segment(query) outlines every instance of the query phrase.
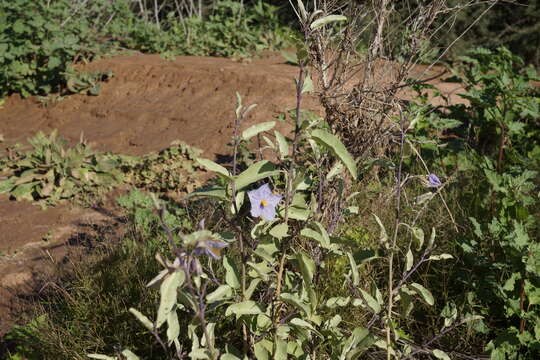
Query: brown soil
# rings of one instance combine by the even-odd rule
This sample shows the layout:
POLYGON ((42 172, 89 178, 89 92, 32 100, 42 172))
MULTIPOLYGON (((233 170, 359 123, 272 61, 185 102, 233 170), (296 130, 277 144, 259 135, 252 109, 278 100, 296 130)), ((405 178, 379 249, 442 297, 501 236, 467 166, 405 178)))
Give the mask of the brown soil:
MULTIPOLYGON (((225 146, 230 138, 235 105, 235 91, 242 95, 245 104, 258 103, 258 107, 251 112, 244 126, 249 126, 256 122, 272 120, 275 114, 295 105, 293 78, 297 75, 297 67, 285 65, 282 58, 274 55, 244 63, 222 58, 180 57, 173 61, 166 61, 155 55, 120 55, 90 64, 87 69, 113 70, 113 78, 102 86, 102 92, 96 97, 78 95, 70 96, 62 101, 43 106, 34 99, 21 99, 17 96, 10 97, 0 111, 0 135, 4 136, 6 145, 22 142, 40 130, 47 133, 57 128, 61 136, 75 143, 81 135, 97 148, 118 153, 138 155, 161 150, 177 139, 204 150, 208 158, 229 152, 225 146)), ((63 259, 67 251, 65 244, 78 245, 85 239, 85 231, 117 223, 116 219, 101 212, 64 205, 44 211, 28 202, 14 202, 0 195, 0 337, 13 320, 15 298, 13 294, 25 294, 24 286, 48 266, 63 259)), ((321 112, 315 98, 309 96, 304 103, 305 108, 321 112)), ((456 89, 456 85, 440 84, 443 92, 448 94, 456 89)), ((435 74, 440 68, 429 73, 435 74)))

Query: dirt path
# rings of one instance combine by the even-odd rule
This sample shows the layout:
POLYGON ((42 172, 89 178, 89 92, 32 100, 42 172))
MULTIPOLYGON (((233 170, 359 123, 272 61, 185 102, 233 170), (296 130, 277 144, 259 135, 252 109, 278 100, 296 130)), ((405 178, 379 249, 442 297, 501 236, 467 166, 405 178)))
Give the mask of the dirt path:
MULTIPOLYGON (((174 140, 178 139, 204 150, 208 158, 229 152, 225 146, 231 135, 231 124, 234 118, 235 94, 238 90, 246 104, 257 103, 258 107, 249 116, 244 126, 249 126, 256 122, 272 120, 276 113, 295 105, 294 80, 298 68, 284 64, 282 57, 274 55, 244 63, 222 58, 180 57, 173 61, 165 61, 157 55, 121 55, 98 61, 87 66, 91 70, 112 70, 114 75, 102 88, 100 95, 95 97, 79 95, 70 96, 63 101, 43 107, 34 99, 21 99, 17 96, 10 97, 0 111, 0 132, 6 141, 3 145, 22 142, 40 130, 46 133, 58 128, 60 135, 75 143, 82 134, 96 148, 118 153, 140 155, 165 148, 174 140)), ((20 288, 44 269, 44 263, 61 261, 66 252, 65 246, 58 246, 67 242, 75 244, 81 240, 81 229, 111 226, 111 218, 96 211, 70 207, 65 205, 43 211, 27 202, 12 202, 4 194, 0 198, 0 334, 12 320, 13 293, 25 293, 20 288)), ((308 109, 321 112, 315 97, 308 97, 303 105, 308 109)), ((447 93, 455 89, 447 88, 447 93)))

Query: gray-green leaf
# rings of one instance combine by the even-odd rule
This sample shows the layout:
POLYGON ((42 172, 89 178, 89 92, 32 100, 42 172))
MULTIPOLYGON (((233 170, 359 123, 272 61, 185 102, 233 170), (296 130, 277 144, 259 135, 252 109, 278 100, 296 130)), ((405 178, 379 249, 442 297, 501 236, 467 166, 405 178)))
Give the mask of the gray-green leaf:
POLYGON ((313 131, 312 130, 311 135, 317 142, 326 147, 336 156, 342 161, 349 171, 351 175, 354 179, 357 179, 357 171, 356 164, 354 160, 341 141, 334 135, 324 130, 317 129, 313 131))
POLYGON ((260 133, 263 132, 271 130, 275 126, 276 122, 274 121, 268 121, 270 122, 265 122, 253 125, 242 132, 242 138, 245 140, 249 140, 251 137, 255 136, 260 133))
POLYGON ((325 25, 330 23, 335 22, 347 21, 347 17, 346 17, 342 15, 329 15, 327 16, 314 21, 310 26, 311 30, 315 30, 325 25))

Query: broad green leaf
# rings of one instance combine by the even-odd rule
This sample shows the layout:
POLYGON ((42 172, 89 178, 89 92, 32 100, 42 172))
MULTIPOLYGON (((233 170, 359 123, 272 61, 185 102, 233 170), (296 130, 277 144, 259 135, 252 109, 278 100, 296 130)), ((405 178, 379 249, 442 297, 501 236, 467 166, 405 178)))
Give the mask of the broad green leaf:
POLYGON ((413 283, 409 285, 409 286, 419 292, 423 299, 427 304, 431 306, 434 305, 434 300, 433 296, 430 291, 421 285, 417 283, 413 283))
POLYGON ((144 315, 137 310, 133 308, 130 308, 129 311, 131 313, 145 326, 148 330, 153 331, 154 324, 144 315))
POLYGON ((263 311, 260 305, 254 301, 246 301, 238 303, 229 306, 225 312, 225 316, 230 316, 234 314, 238 317, 244 315, 255 315, 263 313, 263 311))
POLYGON ((318 222, 314 222, 317 227, 318 227, 319 231, 319 232, 316 231, 309 228, 305 228, 301 231, 301 235, 307 237, 311 238, 319 242, 322 247, 328 249, 331 245, 329 236, 325 228, 318 222))
POLYGON ((359 276, 358 267, 352 253, 351 252, 347 252, 347 254, 349 261, 351 269, 352 276, 352 280, 354 287, 359 286, 359 276))
POLYGON ((446 360, 451 360, 451 359, 445 352, 438 349, 434 350, 433 349, 432 353, 437 359, 446 360))
POLYGON ((264 339, 263 341, 259 342, 254 345, 254 354, 256 359, 259 360, 268 360, 270 359, 270 355, 263 343, 264 339))
POLYGON ((270 122, 265 122, 253 125, 242 132, 242 137, 244 140, 248 140, 259 133, 271 130, 275 126, 276 122, 274 121, 268 121, 270 122))
POLYGON ((309 75, 305 77, 303 87, 301 91, 303 93, 308 93, 313 92, 314 89, 313 82, 310 75, 309 75))
POLYGON ((104 355, 98 354, 89 354, 86 356, 93 359, 104 360, 118 360, 118 358, 116 357, 112 357, 104 355))
POLYGON ((381 310, 381 306, 375 298, 368 293, 362 289, 360 289, 361 294, 364 300, 367 304, 373 311, 375 313, 379 313, 381 310))
POLYGON ((156 323, 156 328, 159 328, 167 319, 169 314, 173 309, 177 302, 178 287, 182 285, 185 279, 185 275, 184 271, 175 271, 165 278, 161 284, 160 289, 160 303, 159 305, 156 323))
POLYGON ((342 172, 343 168, 343 164, 341 161, 337 161, 330 170, 326 176, 326 179, 329 181, 337 175, 338 175, 342 172))
POLYGON ((122 351, 122 355, 127 359, 125 360, 139 360, 140 358, 132 352, 131 351, 126 349, 122 351))
POLYGON ((226 271, 225 278, 226 283, 232 288, 235 289, 239 289, 240 287, 240 283, 238 270, 236 268, 235 264, 229 260, 227 256, 223 256, 223 265, 226 271))
POLYGON ((203 348, 195 348, 197 349, 193 349, 188 355, 190 359, 195 360, 207 360, 211 359, 210 357, 210 353, 207 349, 203 348))
POLYGON ((279 147, 280 159, 283 160, 288 156, 289 152, 289 147, 287 141, 287 140, 280 132, 276 131, 275 130, 274 134, 279 147))
POLYGON ((434 227, 433 226, 431 233, 430 240, 429 238, 427 248, 430 249, 433 247, 435 240, 436 236, 436 232, 434 227))
POLYGON ((408 272, 412 268, 414 260, 413 255, 411 249, 408 249, 406 256, 406 262, 405 271, 408 272))
POLYGON ((240 190, 249 185, 259 180, 272 176, 279 174, 279 172, 276 168, 274 164, 267 160, 263 160, 256 163, 252 165, 238 176, 235 181, 236 191, 240 190))
POLYGON ((311 135, 317 142, 326 147, 336 156, 342 161, 349 171, 352 177, 356 180, 357 178, 357 171, 356 164, 354 160, 341 141, 334 135, 324 130, 317 129, 313 131, 312 130, 311 135))
POLYGON ((30 201, 34 200, 33 197, 32 193, 33 193, 35 187, 39 185, 39 181, 34 181, 34 182, 22 184, 18 186, 11 190, 11 195, 17 199, 17 200, 21 200, 22 199, 30 201))
POLYGON ((306 284, 311 285, 315 272, 316 268, 315 263, 307 253, 301 251, 296 254, 296 258, 299 263, 301 272, 303 277, 306 284))
POLYGON ((355 328, 352 333, 350 337, 343 343, 342 354, 341 352, 340 360, 356 359, 360 354, 355 351, 358 346, 360 342, 364 342, 364 341, 370 334, 368 329, 362 328, 355 328), (351 354, 352 351, 355 354, 351 354))
POLYGON ((256 278, 251 281, 250 284, 246 290, 244 295, 246 299, 250 299, 256 289, 258 285, 262 280, 260 278, 256 278))
POLYGON ((14 186, 14 182, 10 180, 3 180, 5 181, 0 181, 0 194, 3 193, 11 191, 11 190, 14 186))
POLYGON ((281 339, 282 338, 276 338, 276 351, 274 355, 274 360, 287 360, 287 343, 286 341, 281 339))
POLYGON ((411 230, 412 232, 414 237, 418 240, 417 243, 417 250, 420 250, 422 247, 423 246, 425 237, 424 232, 421 228, 416 227, 412 227, 411 230))
POLYGON ((288 293, 284 293, 280 295, 281 299, 287 303, 296 307, 300 310, 304 311, 307 315, 310 315, 310 307, 295 294, 288 293))
POLYGON ((196 162, 206 169, 210 171, 218 173, 228 178, 231 176, 228 170, 224 167, 208 159, 203 158, 200 158, 196 159, 196 162))
POLYGON ((388 241, 388 236, 385 228, 381 221, 377 215, 373 214, 373 217, 374 215, 376 221, 380 228, 380 239, 381 243, 386 244, 388 241))
POLYGON ((215 290, 207 295, 206 298, 207 303, 212 303, 223 300, 228 299, 232 296, 232 288, 231 286, 226 284, 222 284, 215 290))
POLYGON ((301 17, 302 22, 304 23, 307 21, 308 17, 308 15, 302 0, 297 0, 299 12, 301 17))
POLYGON ((311 30, 315 30, 327 24, 334 22, 338 22, 347 21, 347 17, 346 17, 342 15, 329 15, 322 18, 315 20, 310 26, 311 30))
POLYGON ((332 309, 338 307, 342 307, 347 306, 350 302, 350 297, 333 297, 329 299, 326 302, 325 306, 326 306, 332 309))
POLYGON ((227 200, 227 194, 225 189, 220 187, 212 187, 214 188, 199 189, 185 196, 185 199, 187 199, 200 196, 203 197, 209 197, 216 198, 224 200, 227 200))
POLYGON ((272 236, 280 240, 284 238, 290 236, 287 234, 288 230, 288 225, 285 223, 280 223, 272 228, 269 233, 272 236))
POLYGON ((224 353, 220 358, 220 360, 241 360, 243 359, 233 354, 229 353, 224 353))
POLYGON ((435 260, 433 261, 444 260, 453 259, 453 256, 449 254, 442 254, 438 255, 433 255, 429 257, 429 260, 435 260))
POLYGON ((167 321, 168 328, 167 329, 167 337, 169 344, 172 344, 178 337, 180 333, 180 327, 178 317, 178 315, 176 311, 171 311, 168 316, 167 321))

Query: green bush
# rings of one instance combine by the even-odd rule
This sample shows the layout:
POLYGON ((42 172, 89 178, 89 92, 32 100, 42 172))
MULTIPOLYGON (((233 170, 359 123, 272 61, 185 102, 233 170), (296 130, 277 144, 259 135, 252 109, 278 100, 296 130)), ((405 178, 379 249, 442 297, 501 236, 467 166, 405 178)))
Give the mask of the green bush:
POLYGON ((98 41, 100 22, 92 18, 93 14, 101 8, 95 8, 104 1, 96 1, 93 9, 81 9, 81 13, 73 13, 74 9, 71 2, 66 0, 57 0, 48 2, 28 0, 17 0, 15 1, 1 1, 0 6, 0 97, 15 92, 20 93, 24 97, 37 94, 45 94, 62 90, 66 82, 66 74, 71 64, 78 61, 91 60, 104 52, 107 47, 105 43, 98 41))
POLYGON ((72 69, 72 64, 83 61, 90 61, 120 47, 148 53, 163 53, 167 55, 246 56, 263 49, 277 49, 288 44, 291 30, 281 24, 277 12, 277 7, 267 4, 261 0, 251 6, 246 6, 239 2, 222 0, 214 3, 205 18, 196 17, 181 19, 172 12, 157 25, 148 21, 124 0, 110 2, 105 0, 76 3, 66 0, 56 0, 48 2, 29 0, 16 0, 0 2, 0 97, 19 92, 22 96, 39 95, 63 91, 97 93, 96 85, 81 89, 68 85, 72 83, 88 82, 87 76, 82 78, 72 69))
POLYGON ((540 257, 540 198, 540 97, 531 82, 539 80, 533 67, 523 68, 523 61, 503 47, 495 51, 479 48, 462 57, 461 79, 466 91, 460 95, 470 103, 436 108, 426 103, 412 105, 421 115, 414 124, 416 142, 423 148, 422 152, 426 159, 453 178, 459 188, 452 198, 449 206, 461 210, 460 226, 466 231, 457 241, 460 266, 447 275, 451 280, 450 290, 460 311, 474 311, 485 316, 483 323, 475 328, 477 338, 494 359, 534 359, 540 355, 540 267, 538 261, 540 257))
POLYGON ((154 24, 142 23, 133 18, 125 21, 122 26, 115 25, 111 32, 117 38, 124 39, 119 43, 125 47, 151 53, 167 53, 175 55, 224 56, 246 56, 256 51, 267 49, 278 49, 288 44, 292 31, 280 24, 280 20, 277 15, 277 8, 260 1, 250 8, 238 2, 225 0, 215 2, 209 10, 208 18, 193 17, 181 20, 171 15, 162 21, 159 28, 154 24))

